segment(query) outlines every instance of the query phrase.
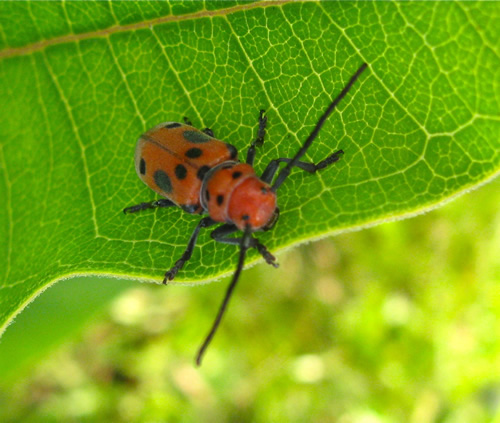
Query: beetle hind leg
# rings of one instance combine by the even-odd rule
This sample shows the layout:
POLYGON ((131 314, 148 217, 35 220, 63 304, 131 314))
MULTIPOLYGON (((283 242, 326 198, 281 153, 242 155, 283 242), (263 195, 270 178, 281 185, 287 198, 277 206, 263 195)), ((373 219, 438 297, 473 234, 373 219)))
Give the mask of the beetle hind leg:
POLYGON ((125 208, 123 211, 125 214, 138 212, 139 211, 149 209, 153 209, 159 207, 169 207, 176 206, 176 204, 171 201, 167 199, 159 199, 161 200, 156 200, 149 202, 145 202, 132 206, 125 208))
POLYGON ((166 272, 162 283, 166 285, 169 281, 173 280, 178 272, 183 266, 191 257, 193 251, 201 228, 209 227, 217 223, 209 217, 206 217, 201 219, 193 232, 189 241, 186 249, 180 259, 177 260, 172 268, 166 272))
MULTIPOLYGON (((319 170, 323 169, 332 164, 338 161, 344 153, 343 150, 338 150, 329 156, 325 159, 321 161, 316 164, 299 161, 296 162, 295 166, 309 173, 314 173, 319 170)), ((278 158, 270 162, 264 171, 261 177, 262 180, 267 183, 271 183, 274 176, 279 168, 279 163, 288 163, 292 161, 292 159, 286 158, 278 158)))

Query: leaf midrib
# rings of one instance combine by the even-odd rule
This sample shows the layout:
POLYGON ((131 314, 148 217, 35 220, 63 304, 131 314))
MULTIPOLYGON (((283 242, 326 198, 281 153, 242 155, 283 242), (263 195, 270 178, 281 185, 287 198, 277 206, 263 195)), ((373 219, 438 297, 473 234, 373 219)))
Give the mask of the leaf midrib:
POLYGON ((197 19, 207 17, 227 16, 234 13, 259 8, 264 8, 272 6, 278 6, 289 3, 294 3, 294 0, 270 0, 268 1, 259 1, 254 3, 238 5, 224 9, 214 10, 205 10, 189 14, 176 16, 170 15, 125 25, 118 25, 96 31, 65 35, 32 43, 22 47, 8 48, 4 50, 0 50, 0 59, 27 55, 44 49, 51 46, 72 42, 82 41, 87 39, 108 37, 114 34, 148 28, 157 25, 170 22, 177 22, 197 19))

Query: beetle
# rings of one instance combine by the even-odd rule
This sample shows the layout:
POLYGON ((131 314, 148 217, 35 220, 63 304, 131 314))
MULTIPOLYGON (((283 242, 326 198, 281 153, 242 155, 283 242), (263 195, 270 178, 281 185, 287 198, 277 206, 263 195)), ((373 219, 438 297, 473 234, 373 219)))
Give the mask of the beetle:
POLYGON ((189 214, 209 214, 198 222, 183 254, 165 274, 163 283, 173 280, 192 255, 200 230, 218 224, 222 224, 210 233, 214 241, 240 246, 238 264, 213 324, 196 356, 196 364, 200 365, 204 354, 220 323, 243 268, 247 250, 254 247, 269 265, 277 267, 276 259, 253 234, 258 231, 267 231, 275 225, 279 217, 276 192, 290 174, 292 168, 297 167, 310 173, 323 169, 339 160, 343 153, 340 149, 316 164, 300 161, 318 134, 324 123, 338 104, 345 96, 368 65, 363 63, 320 118, 312 132, 293 158, 279 158, 271 161, 260 177, 256 175, 253 165, 257 147, 262 146, 266 132, 267 119, 264 110, 260 110, 257 136, 248 149, 245 164, 238 161, 238 152, 234 146, 216 139, 211 129, 197 130, 186 117, 184 123, 172 122, 162 123, 141 135, 137 143, 135 153, 135 166, 137 174, 144 183, 164 198, 124 208, 124 213, 133 213, 147 209, 178 206, 189 214), (280 162, 286 164, 273 182, 274 177, 279 170, 280 162), (235 238, 229 235, 242 230, 242 236, 235 238))

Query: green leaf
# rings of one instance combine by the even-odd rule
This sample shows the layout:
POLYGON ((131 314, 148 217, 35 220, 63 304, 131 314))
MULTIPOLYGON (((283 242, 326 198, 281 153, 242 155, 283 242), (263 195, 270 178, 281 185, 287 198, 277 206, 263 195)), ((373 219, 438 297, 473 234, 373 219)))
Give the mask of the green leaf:
MULTIPOLYGON (((189 116, 198 127, 210 126, 218 138, 235 144, 243 156, 255 134, 259 108, 268 110, 269 124, 266 142, 258 152, 256 168, 260 173, 272 158, 293 156, 329 103, 363 61, 370 66, 332 115, 308 153, 307 160, 320 161, 338 148, 345 150, 344 160, 314 176, 296 170, 280 189, 279 204, 283 214, 274 230, 258 236, 272 252, 315 238, 425 211, 496 176, 499 166, 499 51, 499 3, 359 3, 339 2, 311 3, 185 2, 179 3, 133 2, 4 2, 0 6, 0 197, 5 201, 0 211, 0 327, 5 327, 15 314, 53 281, 79 274, 108 275, 158 281, 181 254, 198 219, 175 208, 124 216, 122 208, 156 197, 136 176, 132 161, 137 136, 157 123, 189 116)), ((179 281, 206 281, 234 271, 236 249, 216 244, 203 232, 191 260, 177 277, 179 281)))

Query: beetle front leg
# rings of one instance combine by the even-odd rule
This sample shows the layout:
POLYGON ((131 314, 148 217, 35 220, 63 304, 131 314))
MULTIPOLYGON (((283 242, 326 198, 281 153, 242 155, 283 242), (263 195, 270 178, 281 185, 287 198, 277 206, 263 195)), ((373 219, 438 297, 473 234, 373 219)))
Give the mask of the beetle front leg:
MULTIPOLYGON (((233 238, 228 236, 239 230, 235 225, 231 224, 224 224, 212 231, 210 235, 215 241, 226 244, 237 245, 241 245, 241 241, 242 237, 233 238)), ((276 268, 280 266, 276 261, 276 259, 258 239, 251 236, 250 241, 249 248, 256 248, 266 262, 276 268)))
MULTIPOLYGON (((325 159, 316 164, 299 161, 295 164, 295 166, 310 173, 314 173, 318 170, 323 169, 332 164, 338 161, 344 153, 342 150, 339 150, 329 156, 325 159)), ((279 163, 288 163, 293 159, 285 158, 278 158, 270 162, 264 171, 261 177, 262 181, 270 184, 274 176, 279 168, 279 163)))
POLYGON ((256 146, 260 147, 263 144, 266 133, 265 129, 267 124, 267 116, 264 116, 265 111, 260 109, 259 120, 259 127, 256 139, 252 143, 248 150, 246 159, 246 163, 253 166, 253 164, 255 157, 255 150, 256 146))

